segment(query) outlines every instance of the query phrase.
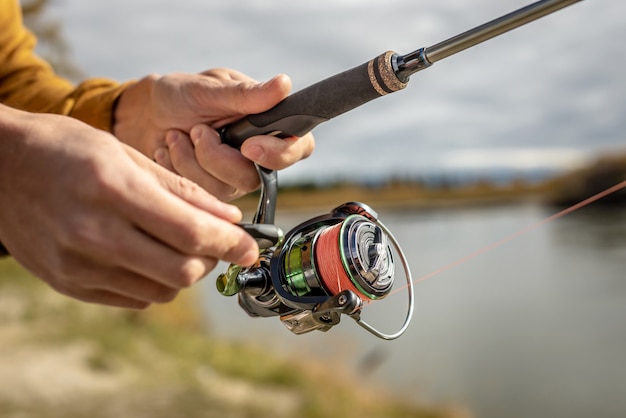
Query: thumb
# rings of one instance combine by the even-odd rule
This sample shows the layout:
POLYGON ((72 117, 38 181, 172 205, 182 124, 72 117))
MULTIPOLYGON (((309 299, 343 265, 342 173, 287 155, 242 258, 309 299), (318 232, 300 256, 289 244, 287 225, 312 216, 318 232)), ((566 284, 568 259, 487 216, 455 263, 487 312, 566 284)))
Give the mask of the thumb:
POLYGON ((259 113, 268 110, 276 105, 290 94, 292 85, 291 80, 286 74, 279 74, 264 82, 260 83, 241 83, 237 85, 232 99, 230 102, 235 112, 244 115, 259 113))

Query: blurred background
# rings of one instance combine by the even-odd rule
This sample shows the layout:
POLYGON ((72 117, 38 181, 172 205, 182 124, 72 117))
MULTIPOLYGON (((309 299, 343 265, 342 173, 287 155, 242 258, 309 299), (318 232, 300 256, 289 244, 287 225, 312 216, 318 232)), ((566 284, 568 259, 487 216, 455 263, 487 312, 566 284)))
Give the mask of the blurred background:
MULTIPOLYGON (((624 1, 598 0, 580 3, 445 60, 414 76, 406 90, 370 103, 315 129, 317 148, 312 157, 278 174, 285 194, 279 197, 277 223, 285 230, 348 200, 362 200, 374 207, 403 247, 417 279, 544 219, 566 207, 626 179, 626 98, 624 1)), ((213 274, 196 289, 204 331, 212 337, 251 345, 301 365, 315 364, 325 383, 339 368, 355 377, 346 385, 381 388, 414 405, 442 405, 442 410, 424 412, 483 417, 623 417, 626 413, 626 215, 623 191, 524 235, 502 246, 416 284, 416 314, 406 335, 393 342, 380 342, 347 320, 327 333, 292 336, 277 319, 249 319, 234 300, 216 293, 213 274)), ((32 28, 44 29, 39 51, 70 78, 103 76, 123 81, 151 73, 196 72, 215 67, 233 67, 261 81, 281 72, 290 75, 296 90, 368 60, 389 49, 403 53, 434 44, 527 4, 520 0, 459 2, 455 0, 428 1, 320 0, 315 2, 151 0, 92 2, 73 0, 50 0, 28 18, 32 28)), ((393 330, 398 314, 384 302, 404 296, 397 293, 366 312, 378 324, 393 330)), ((251 200, 240 203, 250 217, 251 200)))

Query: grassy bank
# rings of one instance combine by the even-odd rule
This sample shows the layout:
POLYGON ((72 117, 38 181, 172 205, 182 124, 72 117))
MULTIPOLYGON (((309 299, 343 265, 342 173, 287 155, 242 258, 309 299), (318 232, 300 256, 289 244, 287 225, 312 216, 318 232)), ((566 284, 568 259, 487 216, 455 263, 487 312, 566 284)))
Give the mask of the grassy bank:
MULTIPOLYGON (((376 187, 355 183, 339 183, 321 187, 299 186, 284 187, 280 189, 278 196, 278 205, 280 209, 293 210, 312 209, 326 211, 331 209, 342 203, 350 201, 357 201, 365 203, 375 209, 394 208, 414 209, 476 205, 489 205, 516 202, 521 200, 540 199, 545 195, 551 183, 532 184, 523 182, 515 182, 503 185, 497 185, 485 181, 473 183, 457 187, 426 187, 419 183, 415 183, 410 182, 392 182, 376 187)), ((253 211, 258 201, 258 194, 250 194, 234 203, 247 211, 253 211)))
MULTIPOLYGON (((549 187, 548 201, 552 204, 560 206, 567 206, 575 204, 595 194, 610 188, 626 180, 626 153, 615 153, 601 156, 586 166, 551 180, 549 187)), ((623 206, 626 201, 626 189, 621 189, 595 203, 600 205, 623 206)))
POLYGON ((81 303, 57 294, 23 270, 11 258, 0 260, 0 415, 4 418, 71 418, 148 417, 152 418, 205 417, 313 417, 468 417, 462 409, 444 406, 421 406, 394 397, 381 388, 363 388, 347 373, 337 372, 331 380, 314 364, 302 364, 290 359, 276 357, 256 347, 213 338, 205 332, 196 307, 193 293, 182 294, 175 302, 137 312, 81 303))
MULTIPOLYGON (((375 209, 398 208, 413 210, 423 208, 507 204, 531 200, 558 206, 570 206, 626 180, 626 151, 598 156, 586 166, 536 182, 525 181, 521 178, 504 183, 495 182, 487 178, 464 182, 442 181, 435 185, 427 185, 418 180, 391 180, 375 185, 344 181, 322 185, 304 184, 281 187, 278 196, 278 205, 279 209, 294 210, 311 209, 327 211, 346 201, 357 201, 366 203, 375 209)), ((601 200, 600 204, 614 205, 626 203, 626 189, 622 189, 601 200)), ((252 194, 234 202, 248 212, 255 210, 259 194, 252 194)))

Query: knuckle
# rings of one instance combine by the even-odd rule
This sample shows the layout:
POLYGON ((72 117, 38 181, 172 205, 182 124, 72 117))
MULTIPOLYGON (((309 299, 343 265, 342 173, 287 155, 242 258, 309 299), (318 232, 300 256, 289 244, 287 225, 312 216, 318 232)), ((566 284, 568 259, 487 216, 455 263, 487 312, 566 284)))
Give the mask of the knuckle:
POLYGON ((186 288, 190 287, 207 274, 212 268, 205 262, 197 258, 189 258, 182 263, 172 275, 172 280, 181 288, 186 288))
POLYGON ((67 257, 61 257, 56 264, 55 268, 54 277, 47 281, 52 285, 52 287, 56 290, 63 294, 70 296, 72 296, 68 294, 74 290, 70 287, 70 283, 73 283, 78 275, 74 264, 67 261, 67 257))
POLYGON ((287 166, 288 166, 298 161, 306 159, 311 156, 313 152, 315 147, 315 143, 312 134, 308 134, 303 137, 298 138, 294 138, 294 146, 290 148, 291 153, 290 151, 284 155, 283 162, 287 166))
POLYGON ((197 193, 201 193, 201 188, 199 185, 184 177, 177 177, 175 186, 177 190, 181 195, 186 196, 191 196, 197 193))
POLYGON ((71 269, 71 263, 78 254, 90 254, 96 257, 108 257, 115 252, 115 247, 119 242, 118 230, 112 225, 108 225, 108 221, 102 218, 98 219, 78 216, 72 216, 65 220, 58 231, 57 240, 59 244, 59 257, 62 264, 61 269, 71 269))
POLYGON ((251 108, 249 100, 250 92, 252 88, 255 84, 247 82, 240 82, 236 84, 235 91, 235 99, 233 103, 236 111, 240 114, 244 115, 254 113, 256 113, 253 108, 251 108))
POLYGON ((111 171, 111 166, 103 163, 98 160, 93 159, 84 162, 84 177, 87 181, 77 182, 75 190, 77 195, 85 201, 100 202, 111 199, 120 198, 120 190, 119 185, 116 181, 117 177, 111 171))
POLYGON ((310 133, 302 137, 292 137, 281 139, 279 143, 275 143, 265 157, 266 161, 263 161, 263 165, 275 170, 282 170, 292 165, 298 161, 303 160, 312 155, 315 146, 313 137, 310 133))
POLYGON ((169 146, 168 149, 169 158, 172 165, 177 171, 192 171, 194 168, 195 160, 195 156, 193 152, 190 148, 190 146, 185 146, 179 141, 178 143, 169 146))
POLYGON ((193 255, 200 254, 205 250, 206 244, 205 239, 202 232, 208 230, 203 224, 203 222, 197 220, 193 221, 190 220, 188 224, 184 225, 179 232, 179 236, 182 242, 184 252, 193 255))
POLYGON ((192 286, 199 278, 191 268, 186 266, 181 268, 180 268, 176 275, 176 282, 183 288, 187 288, 192 286))
POLYGON ((241 196, 245 194, 235 187, 225 183, 215 181, 211 181, 206 183, 205 189, 218 199, 222 201, 229 201, 241 196))
POLYGON ((260 181, 259 176, 255 174, 251 176, 247 176, 240 181, 235 188, 231 187, 231 194, 245 194, 253 192, 257 190, 260 186, 260 181))
POLYGON ((80 292, 87 288, 89 281, 82 279, 86 272, 85 266, 82 258, 72 249, 61 247, 56 250, 55 255, 49 266, 48 273, 44 279, 52 288, 62 294, 73 297, 76 292, 80 292))
POLYGON ((258 255, 258 247, 255 240, 249 235, 242 230, 238 235, 227 242, 222 256, 224 260, 243 265, 247 264, 249 254, 253 253, 258 255))
POLYGON ((179 292, 179 291, 174 289, 164 288, 158 292, 154 298, 154 302, 157 303, 168 303, 173 301, 177 296, 179 292))
POLYGON ((78 248, 88 248, 92 247, 97 239, 92 227, 85 223, 79 221, 76 219, 67 221, 58 236, 59 241, 64 249, 69 252, 71 249, 78 248))
POLYGON ((212 192, 223 200, 226 199, 232 200, 232 199, 258 190, 261 184, 259 175, 254 167, 252 165, 232 175, 227 182, 220 182, 214 185, 212 192))
POLYGON ((305 146, 302 151, 301 159, 306 159, 311 156, 314 151, 315 147, 315 142, 311 134, 309 137, 307 141, 305 146))

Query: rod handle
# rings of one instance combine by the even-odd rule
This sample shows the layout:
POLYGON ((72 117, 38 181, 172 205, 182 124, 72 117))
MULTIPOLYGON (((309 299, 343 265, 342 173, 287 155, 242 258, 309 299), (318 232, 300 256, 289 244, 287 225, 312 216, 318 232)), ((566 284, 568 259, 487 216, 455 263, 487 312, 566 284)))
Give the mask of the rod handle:
POLYGON ((271 109, 262 113, 250 115, 223 128, 220 133, 222 142, 238 148, 251 136, 260 135, 272 135, 284 138, 294 136, 299 137, 304 135, 320 124, 381 96, 403 89, 408 84, 399 80, 394 71, 394 59, 398 56, 394 51, 388 51, 363 64, 320 81, 289 96, 271 109))

